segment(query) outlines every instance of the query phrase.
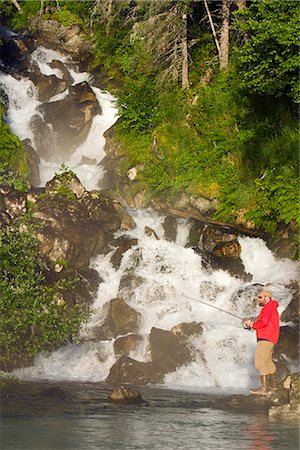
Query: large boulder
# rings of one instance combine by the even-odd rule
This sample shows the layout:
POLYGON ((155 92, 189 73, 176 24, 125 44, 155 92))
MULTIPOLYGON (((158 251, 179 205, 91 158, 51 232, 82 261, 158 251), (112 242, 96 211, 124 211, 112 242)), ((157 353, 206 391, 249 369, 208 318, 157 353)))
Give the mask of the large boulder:
POLYGON ((65 267, 80 270, 88 268, 91 257, 97 254, 106 252, 114 231, 119 229, 121 220, 112 200, 98 192, 87 192, 81 184, 77 177, 69 173, 56 176, 57 177, 47 184, 43 194, 36 197, 31 220, 39 226, 38 237, 41 243, 41 252, 50 262, 55 271, 60 272, 65 267))
POLYGON ((136 239, 132 239, 124 237, 122 237, 119 241, 119 245, 117 249, 113 254, 110 260, 110 261, 114 268, 119 268, 123 257, 124 253, 126 253, 129 249, 138 244, 138 240, 136 239))
POLYGON ((142 336, 137 334, 128 334, 130 335, 120 337, 115 340, 114 343, 114 352, 117 358, 121 357, 122 356, 129 356, 129 354, 143 344, 144 340, 142 336))
POLYGON ((43 45, 49 48, 55 49, 72 55, 73 59, 78 61, 82 60, 88 62, 90 58, 90 53, 91 45, 87 43, 84 34, 81 30, 79 24, 74 24, 69 26, 65 26, 55 19, 55 10, 53 11, 47 11, 49 17, 49 13, 51 13, 53 17, 41 20, 39 15, 31 16, 29 26, 35 30, 35 38, 38 45, 43 45))
POLYGON ((293 420, 299 423, 300 413, 300 377, 299 373, 290 375, 284 380, 280 384, 277 391, 274 396, 273 400, 273 404, 269 410, 269 416, 274 417, 281 420, 285 420, 289 422, 293 420))
POLYGON ((294 322, 295 324, 299 324, 300 314, 300 308, 299 287, 299 282, 294 282, 290 287, 291 290, 293 294, 293 296, 291 301, 285 310, 281 315, 281 321, 286 322, 294 322))
POLYGON ((45 75, 41 73, 37 67, 29 72, 29 77, 36 87, 38 91, 38 100, 42 102, 46 102, 52 97, 65 91, 67 87, 67 82, 58 78, 57 76, 53 74, 49 75, 45 75))
POLYGON ((299 355, 299 331, 298 327, 282 326, 280 328, 280 334, 279 339, 274 351, 274 356, 282 354, 293 360, 297 360, 299 355))
POLYGON ((39 150, 39 154, 44 157, 53 161, 60 160, 68 160, 70 156, 87 138, 92 122, 93 117, 101 111, 100 106, 94 93, 85 81, 69 88, 70 95, 60 100, 42 104, 38 108, 43 116, 43 120, 36 115, 32 119, 31 125, 35 135, 36 144, 39 150))
POLYGON ((107 382, 112 384, 125 383, 129 383, 137 385, 157 384, 163 382, 164 373, 157 370, 151 362, 143 362, 137 361, 127 356, 123 356, 111 367, 110 372, 106 380, 107 382))
POLYGON ((115 390, 110 394, 109 399, 110 401, 118 403, 127 404, 139 404, 143 402, 143 400, 140 392, 129 388, 127 387, 121 386, 121 387, 115 390))
POLYGON ((34 44, 32 38, 28 36, 22 38, 18 36, 12 36, 1 40, 1 61, 0 66, 7 71, 13 76, 18 77, 21 75, 26 75, 27 72, 30 66, 30 54, 33 49, 34 44))
POLYGON ((36 187, 40 185, 41 183, 40 174, 39 170, 40 158, 38 154, 34 148, 32 147, 30 139, 26 139, 22 141, 22 143, 25 151, 27 155, 28 167, 29 165, 30 172, 28 177, 28 181, 32 184, 31 185, 36 187))
POLYGON ((175 334, 174 332, 152 327, 149 337, 149 344, 152 362, 155 367, 164 374, 175 371, 180 366, 190 363, 193 358, 189 347, 186 342, 182 339, 180 334, 175 334))
POLYGON ((114 338, 118 336, 123 335, 130 333, 135 333, 138 331, 140 320, 140 314, 136 310, 132 308, 125 302, 123 298, 115 298, 110 301, 108 307, 106 318, 104 322, 100 327, 94 327, 93 332, 94 339, 99 340, 114 338))

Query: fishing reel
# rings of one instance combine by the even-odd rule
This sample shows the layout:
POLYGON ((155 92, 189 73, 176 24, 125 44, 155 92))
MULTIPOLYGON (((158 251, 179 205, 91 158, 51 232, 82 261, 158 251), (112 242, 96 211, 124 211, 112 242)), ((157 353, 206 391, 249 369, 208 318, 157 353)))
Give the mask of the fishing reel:
POLYGON ((244 322, 243 328, 247 330, 251 330, 251 327, 245 323, 244 322))

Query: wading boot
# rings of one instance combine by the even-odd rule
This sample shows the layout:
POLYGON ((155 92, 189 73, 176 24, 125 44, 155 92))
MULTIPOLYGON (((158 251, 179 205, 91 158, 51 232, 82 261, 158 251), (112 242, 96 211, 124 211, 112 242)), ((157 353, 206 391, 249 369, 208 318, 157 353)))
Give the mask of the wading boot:
POLYGON ((259 388, 250 390, 250 393, 256 395, 268 395, 269 391, 268 390, 268 375, 261 375, 260 377, 261 385, 259 388))
POLYGON ((274 374, 269 374, 268 377, 268 387, 270 391, 275 391, 277 389, 276 378, 276 372, 272 373, 274 374))

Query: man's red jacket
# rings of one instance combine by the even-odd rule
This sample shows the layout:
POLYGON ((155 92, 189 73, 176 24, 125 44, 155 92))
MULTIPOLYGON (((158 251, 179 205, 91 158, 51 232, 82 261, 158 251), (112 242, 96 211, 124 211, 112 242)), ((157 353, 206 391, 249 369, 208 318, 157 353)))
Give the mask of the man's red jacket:
POLYGON ((277 309, 278 305, 277 301, 270 300, 269 302, 264 305, 261 311, 257 320, 253 324, 252 328, 256 330, 257 339, 264 339, 270 341, 276 345, 279 335, 279 315, 277 309))

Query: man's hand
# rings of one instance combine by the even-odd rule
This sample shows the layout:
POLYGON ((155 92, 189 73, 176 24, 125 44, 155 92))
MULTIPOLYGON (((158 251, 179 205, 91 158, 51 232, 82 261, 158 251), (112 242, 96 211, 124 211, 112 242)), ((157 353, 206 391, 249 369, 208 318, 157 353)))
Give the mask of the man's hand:
POLYGON ((244 326, 245 325, 250 328, 254 328, 253 327, 254 322, 248 319, 249 320, 245 320, 244 322, 244 326))

